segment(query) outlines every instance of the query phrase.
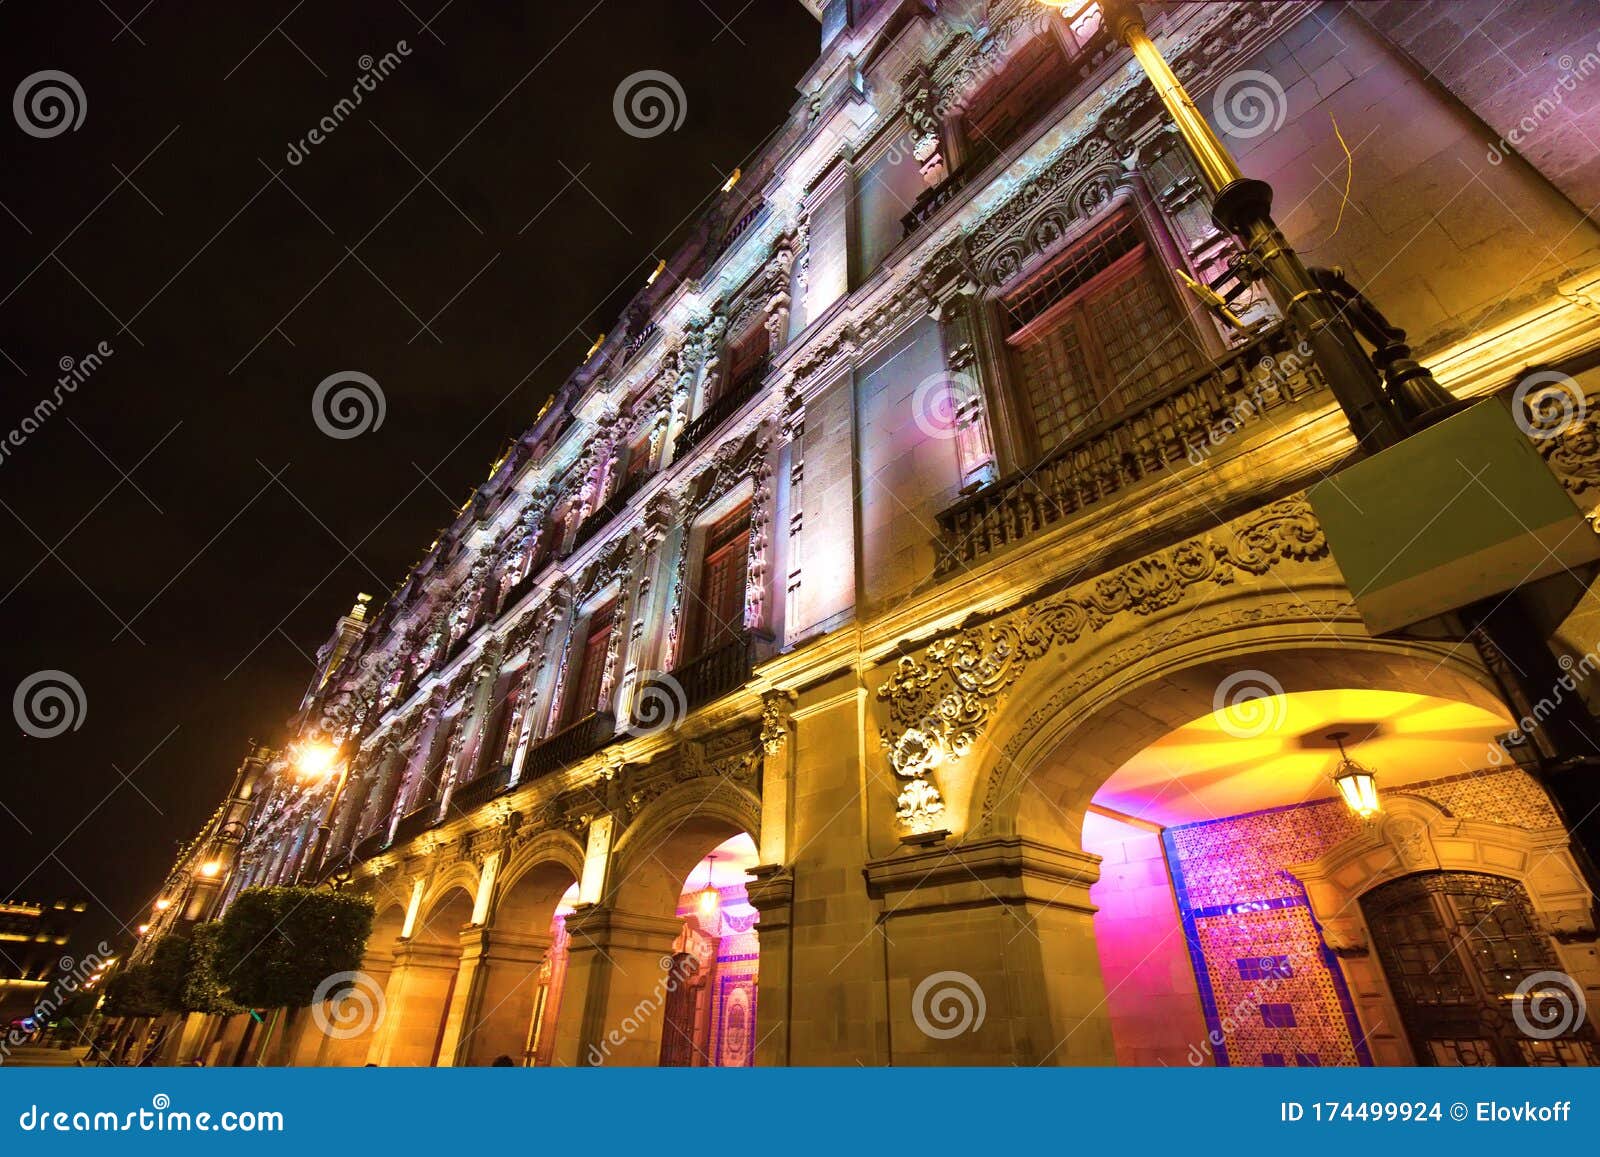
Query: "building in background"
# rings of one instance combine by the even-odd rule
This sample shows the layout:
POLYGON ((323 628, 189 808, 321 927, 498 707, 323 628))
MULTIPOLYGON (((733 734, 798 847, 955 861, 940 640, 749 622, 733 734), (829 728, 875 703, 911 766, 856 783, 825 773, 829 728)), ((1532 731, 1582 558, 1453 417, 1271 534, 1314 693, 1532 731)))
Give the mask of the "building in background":
MULTIPOLYGON (((246 887, 330 878, 373 898, 379 910, 362 982, 384 995, 363 1031, 325 1042, 307 1017, 294 1056, 350 1064, 940 1064, 1583 1064, 1597 1061, 1593 1027, 1572 1017, 1552 1033, 1527 1014, 1557 992, 1600 1008, 1593 898, 1565 816, 1546 792, 1539 705, 1456 631, 1372 633, 1305 492, 1363 455, 1305 343, 1258 285, 1232 284, 1239 253, 1149 83, 1098 23, 1026 0, 812 0, 824 43, 788 118, 377 611, 360 603, 327 643, 279 754, 261 748, 162 894, 192 919, 215 913, 200 883, 215 862, 224 902, 246 887), (294 767, 309 752, 334 771, 309 788, 294 767), (1230 304, 1215 310, 1189 284, 1214 285, 1230 304)), ((1595 110, 1600 22, 1584 5, 1554 5, 1501 29, 1485 3, 1213 3, 1148 6, 1155 38, 1246 171, 1274 186, 1279 224, 1310 264, 1339 269, 1371 297, 1458 400, 1510 394, 1536 373, 1568 392, 1568 421, 1528 434, 1577 520, 1600 496, 1600 439, 1586 407, 1600 387, 1600 171, 1595 110)), ((1549 632, 1576 694, 1592 700, 1598 604, 1586 593, 1549 632)), ((1459 492, 1485 512, 1498 500, 1464 471, 1459 492)))
POLYGON ((60 974, 72 974, 74 968, 68 950, 75 929, 87 909, 86 901, 67 899, 45 902, 12 899, 0 901, 0 1033, 16 1026, 29 1033, 39 1026, 32 1021, 41 1003, 51 996, 52 984, 60 974))

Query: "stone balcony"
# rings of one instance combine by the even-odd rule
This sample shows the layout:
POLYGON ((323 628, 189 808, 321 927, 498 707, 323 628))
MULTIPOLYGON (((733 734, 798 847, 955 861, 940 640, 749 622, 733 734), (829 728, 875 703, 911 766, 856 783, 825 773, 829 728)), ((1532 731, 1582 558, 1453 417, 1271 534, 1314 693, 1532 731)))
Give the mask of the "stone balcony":
POLYGON ((1263 420, 1265 415, 1327 388, 1305 357, 1296 352, 1296 335, 1281 325, 1262 334, 1210 367, 1179 379, 1133 409, 1089 429, 1035 463, 968 495, 938 515, 937 576, 976 564, 1074 516, 1078 512, 1173 467, 1202 462, 1228 440, 1263 420))

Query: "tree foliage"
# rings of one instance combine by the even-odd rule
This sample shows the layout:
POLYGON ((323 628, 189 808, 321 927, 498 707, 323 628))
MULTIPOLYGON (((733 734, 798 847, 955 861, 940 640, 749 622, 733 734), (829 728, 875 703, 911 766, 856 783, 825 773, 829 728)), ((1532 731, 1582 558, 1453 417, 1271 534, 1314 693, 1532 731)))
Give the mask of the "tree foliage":
POLYGON ((108 1016, 117 1017, 159 1016, 166 1011, 161 1003, 149 964, 130 964, 116 970, 108 979, 106 985, 104 1010, 108 1016))
POLYGON ((231 1000, 216 968, 216 958, 222 927, 218 921, 195 926, 190 938, 186 973, 181 996, 182 1011, 230 1016, 246 1010, 231 1000))
POLYGON ((317 987, 332 976, 360 969, 374 916, 372 901, 343 893, 298 887, 249 888, 240 894, 219 923, 212 966, 234 1002, 249 1008, 297 1008, 311 1005, 317 987))

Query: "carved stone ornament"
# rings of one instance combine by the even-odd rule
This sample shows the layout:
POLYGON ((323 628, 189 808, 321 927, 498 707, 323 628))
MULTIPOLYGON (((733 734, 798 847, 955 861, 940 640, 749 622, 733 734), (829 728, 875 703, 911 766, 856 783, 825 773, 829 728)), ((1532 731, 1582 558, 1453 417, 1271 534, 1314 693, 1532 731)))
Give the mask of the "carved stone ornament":
MULTIPOLYGON (((1107 627, 1119 614, 1150 615, 1175 605, 1196 585, 1231 585, 1240 572, 1259 577, 1283 560, 1309 561, 1327 554, 1326 538, 1302 495, 1261 508, 1236 525, 1233 541, 1226 544, 1203 536, 1125 566, 1081 588, 1054 595, 999 620, 970 628, 929 645, 920 656, 902 656, 893 674, 878 689, 877 698, 888 705, 889 726, 879 731, 894 774, 903 779, 931 781, 932 772, 944 759, 959 759, 969 751, 1015 682, 1035 659, 1107 627)), ((925 808, 928 793, 916 788, 925 808)))

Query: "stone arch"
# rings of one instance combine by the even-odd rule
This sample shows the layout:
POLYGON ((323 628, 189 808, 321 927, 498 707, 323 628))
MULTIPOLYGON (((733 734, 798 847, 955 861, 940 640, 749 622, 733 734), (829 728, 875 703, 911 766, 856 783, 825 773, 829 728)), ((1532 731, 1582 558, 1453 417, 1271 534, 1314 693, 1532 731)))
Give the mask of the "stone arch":
POLYGON ((567 831, 546 831, 512 854, 492 890, 485 924, 464 936, 457 1001, 451 1017, 455 1025, 452 1063, 486 1066, 505 1056, 515 1063, 527 1063, 533 1050, 535 1025, 555 962, 549 957, 559 950, 558 906, 582 874, 583 851, 567 831))
POLYGON ((386 1021, 374 1046, 374 1061, 384 1067, 432 1065, 440 1062, 463 951, 463 933, 471 926, 476 884, 469 865, 461 864, 446 871, 423 896, 410 934, 396 946, 394 967, 386 989, 386 1021))
POLYGON ((1127 631, 1108 648, 1082 648, 1062 663, 1040 664, 1022 676, 992 720, 988 741, 975 747, 968 811, 971 827, 985 832, 1033 834, 1058 843, 1064 834, 1076 847, 1082 818, 1098 788, 1128 759, 1172 729, 1211 713, 1227 680, 1246 678, 1275 693, 1352 687, 1415 692, 1505 711, 1491 677, 1468 647, 1372 637, 1348 613, 1330 622, 1314 616, 1316 590, 1300 589, 1288 604, 1257 591, 1207 607, 1208 614, 1172 613, 1127 631))
POLYGON ((722 777, 714 775, 676 786, 643 808, 617 839, 613 851, 613 868, 607 885, 611 904, 630 911, 670 909, 679 895, 678 889, 690 869, 703 858, 707 850, 740 831, 758 838, 760 830, 760 803, 756 796, 722 777))
POLYGON ((396 952, 405 919, 405 907, 401 903, 392 900, 378 905, 361 964, 348 993, 325 1006, 323 1017, 308 1017, 293 1063, 323 1067, 350 1067, 364 1064, 387 1011, 384 993, 394 966, 396 952), (335 1033, 323 1031, 323 1024, 335 1026, 335 1033))
POLYGON ((760 813, 759 801, 745 788, 720 775, 711 774, 673 785, 639 811, 615 843, 603 902, 579 908, 567 921, 572 934, 565 998, 555 1040, 556 1063, 593 1066, 624 1065, 749 1063, 748 1042, 755 1039, 750 1021, 757 980, 755 913, 741 884, 718 879, 717 893, 728 883, 745 910, 730 930, 721 900, 705 909, 696 903, 680 908, 692 874, 720 844, 742 841, 753 863, 760 813), (730 985, 741 990, 737 1032, 744 1043, 741 1059, 725 1061, 709 1035, 730 985), (730 933, 743 938, 731 972, 724 976, 721 948, 730 933))

